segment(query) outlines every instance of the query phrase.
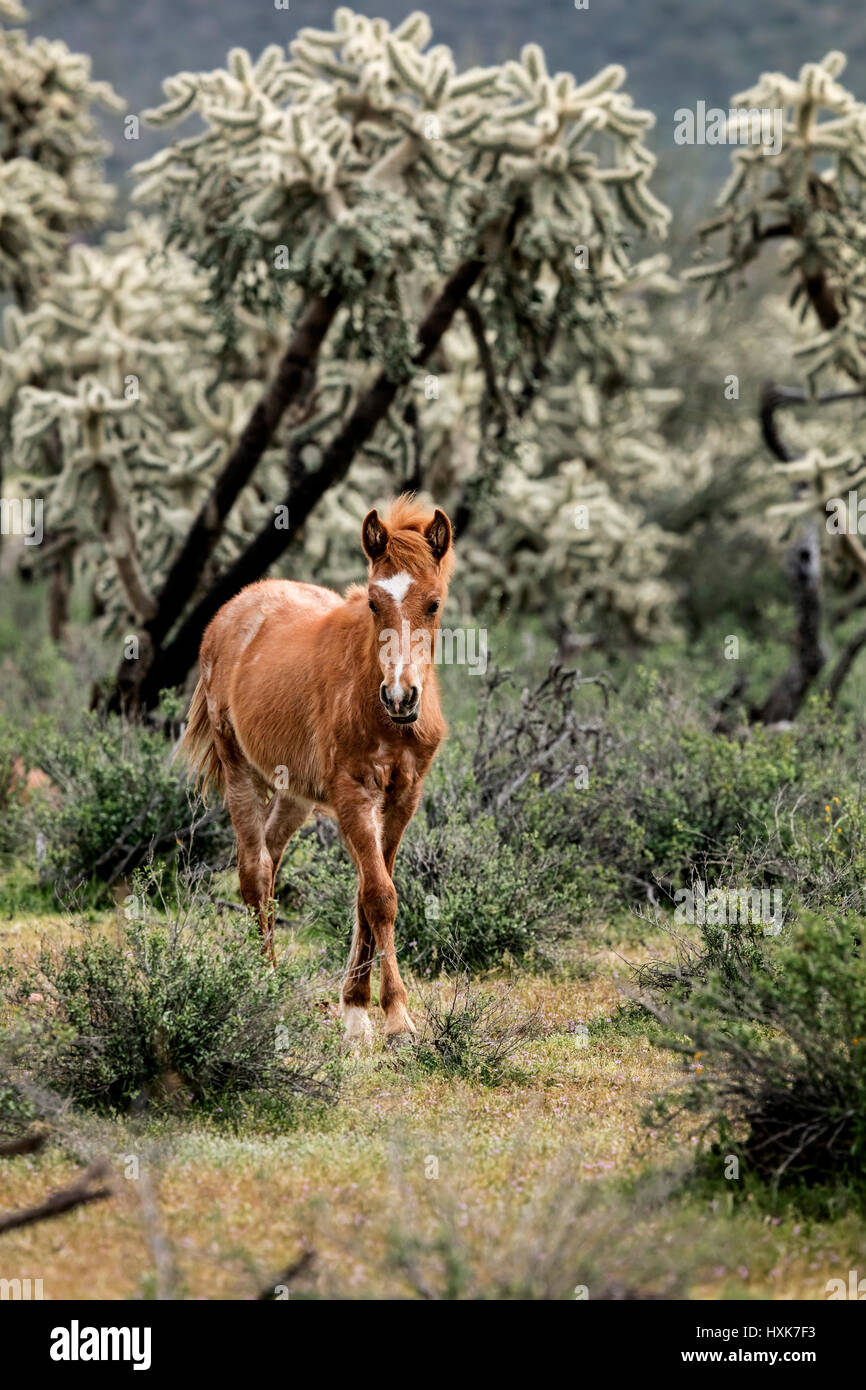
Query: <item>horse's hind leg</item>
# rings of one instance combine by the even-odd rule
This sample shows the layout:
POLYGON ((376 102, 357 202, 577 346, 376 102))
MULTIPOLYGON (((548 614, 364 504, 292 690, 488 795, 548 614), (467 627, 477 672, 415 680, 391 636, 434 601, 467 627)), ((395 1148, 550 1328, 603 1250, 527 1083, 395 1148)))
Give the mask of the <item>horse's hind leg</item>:
POLYGON ((268 805, 265 826, 265 841, 273 862, 275 880, 286 845, 290 838, 303 824, 309 814, 309 807, 297 801, 291 796, 283 792, 276 792, 268 805))
POLYGON ((309 814, 309 807, 298 802, 292 797, 281 792, 276 792, 267 808, 265 823, 265 845, 271 858, 272 874, 269 895, 269 934, 273 942, 275 909, 276 881, 282 857, 289 839, 304 822, 309 814))
POLYGON ((225 778, 227 802, 237 841, 238 869, 241 895, 246 905, 256 912, 261 927, 263 952, 274 962, 273 925, 270 905, 274 878, 274 863, 266 841, 266 787, 261 777, 245 759, 238 749, 223 738, 220 742, 219 752, 225 778))

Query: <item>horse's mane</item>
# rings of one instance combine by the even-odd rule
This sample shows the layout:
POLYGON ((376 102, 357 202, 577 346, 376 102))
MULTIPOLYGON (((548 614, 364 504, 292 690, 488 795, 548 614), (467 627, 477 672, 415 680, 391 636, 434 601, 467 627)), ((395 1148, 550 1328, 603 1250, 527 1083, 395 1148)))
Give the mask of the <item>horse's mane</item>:
MULTIPOLYGON (((421 576, 429 570, 431 563, 431 550, 423 532, 433 519, 433 513, 415 498, 414 494, 406 493, 391 502, 382 520, 389 534, 389 539, 385 556, 395 567, 415 576, 421 576)), ((443 583, 447 585, 451 577, 454 564, 453 546, 449 546, 438 567, 438 573, 443 583)))

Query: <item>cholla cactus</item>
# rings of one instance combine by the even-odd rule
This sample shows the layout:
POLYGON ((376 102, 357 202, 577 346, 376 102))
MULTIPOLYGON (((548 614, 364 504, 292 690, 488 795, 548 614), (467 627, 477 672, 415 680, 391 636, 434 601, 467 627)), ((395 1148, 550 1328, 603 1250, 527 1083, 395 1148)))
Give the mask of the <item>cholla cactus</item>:
POLYGON ((420 480, 473 525, 466 539, 469 594, 572 624, 589 609, 620 615, 631 632, 646 637, 668 621, 673 595, 663 574, 674 541, 647 519, 647 500, 685 466, 663 446, 658 428, 672 397, 654 389, 652 363, 662 349, 649 336, 641 291, 671 289, 663 257, 631 262, 629 229, 661 237, 668 215, 649 188, 655 160, 643 142, 654 118, 633 108, 616 65, 580 85, 568 74, 549 74, 538 46, 524 47, 519 60, 460 73, 448 48, 430 45, 430 21, 415 13, 395 28, 340 8, 331 33, 303 29, 288 51, 268 47, 257 62, 235 49, 224 71, 179 74, 164 83, 167 101, 149 117, 162 126, 196 114, 204 127, 137 167, 138 201, 157 203, 162 221, 137 222, 99 249, 77 248, 30 315, 8 310, 0 366, 0 401, 13 406, 17 458, 49 476, 51 516, 75 534, 114 616, 146 620, 182 533, 219 471, 274 367, 284 316, 297 317, 311 295, 335 295, 340 306, 309 389, 281 425, 232 514, 214 561, 224 565, 260 527, 272 526, 279 465, 286 449, 310 470, 369 390, 373 365, 403 389, 343 481, 325 495, 304 539, 315 573, 332 582, 355 575, 358 523, 371 498, 420 480), (460 264, 474 266, 471 323, 459 310, 424 368, 415 362, 419 327, 442 280, 460 264))
MULTIPOLYGON (((832 556, 849 582, 851 566, 866 578, 866 551, 858 538, 859 516, 850 512, 848 496, 866 477, 860 446, 842 424, 817 414, 800 431, 799 447, 783 439, 776 425, 776 411, 784 404, 812 402, 815 407, 866 394, 866 322, 863 308, 866 289, 866 223, 863 212, 866 183, 866 107, 837 81, 845 65, 845 55, 833 51, 819 63, 804 64, 796 81, 777 73, 764 74, 754 88, 735 97, 728 120, 729 138, 751 138, 751 143, 733 154, 733 171, 718 200, 719 212, 702 230, 705 237, 723 232, 728 240, 724 259, 692 271, 692 278, 708 282, 711 294, 742 279, 742 271, 770 241, 782 245, 783 270, 793 282, 788 307, 799 307, 801 322, 814 316, 821 330, 793 348, 793 357, 806 374, 805 389, 764 384, 760 405, 763 441, 779 461, 775 477, 785 478, 787 497, 765 508, 769 523, 784 517, 789 532, 796 521, 804 521, 788 550, 788 573, 798 621, 791 665, 754 714, 768 722, 793 718, 827 657, 820 640, 821 549, 835 533, 841 539, 832 556), (818 525, 816 509, 827 524, 818 525)), ((828 685, 834 698, 850 664, 850 655, 842 658, 828 685)))
POLYGON ((57 263, 65 248, 65 237, 61 228, 73 224, 78 209, 68 195, 64 180, 59 176, 41 168, 30 159, 16 158, 0 164, 0 286, 15 297, 19 303, 28 303, 34 286, 45 279, 48 268, 57 263))
POLYGON ((549 329, 558 286, 573 300, 583 297, 574 264, 574 243, 586 244, 592 295, 584 296, 583 331, 588 340, 593 328, 592 298, 628 277, 628 258, 621 215, 652 234, 663 232, 668 215, 647 187, 655 162, 641 139, 654 120, 620 91, 625 70, 614 66, 580 87, 569 74, 548 75, 540 49, 528 44, 518 62, 458 74, 451 53, 441 45, 428 49, 430 22, 417 12, 392 31, 385 22, 338 9, 333 33, 303 29, 287 57, 274 45, 254 64, 244 50, 232 50, 227 71, 179 74, 164 83, 169 100, 149 118, 163 125, 198 112, 206 128, 138 166, 138 198, 158 200, 183 246, 213 271, 214 293, 223 300, 255 298, 257 287, 273 285, 274 268, 299 285, 323 292, 336 286, 356 308, 368 351, 383 352, 382 328, 391 328, 385 347, 396 356, 410 348, 405 319, 417 318, 433 273, 468 251, 492 257, 501 280, 491 299, 519 352, 549 329), (517 276, 527 298, 526 306, 512 303, 510 278, 517 276), (507 255, 500 244, 508 223, 514 224, 507 255), (530 291, 547 271, 548 295, 530 291))
POLYGON ((846 63, 844 54, 833 51, 819 63, 805 63, 795 81, 779 73, 765 73, 755 87, 732 98, 734 108, 747 113, 734 119, 741 126, 751 112, 765 110, 777 113, 781 122, 779 146, 757 142, 735 150, 732 173, 718 200, 719 214, 703 227, 705 237, 723 230, 728 240, 723 260, 688 271, 692 278, 710 281, 712 289, 726 286, 757 254, 769 239, 785 242, 783 269, 794 279, 790 304, 799 307, 803 318, 813 309, 823 330, 800 348, 799 355, 813 388, 819 375, 841 372, 860 381, 866 372, 864 301, 866 294, 866 107, 837 81, 846 63))
POLYGON ((431 32, 427 16, 415 12, 395 29, 342 8, 336 11, 334 32, 302 30, 287 59, 276 45, 265 50, 257 64, 240 48, 229 53, 229 69, 207 74, 182 73, 164 82, 168 101, 149 118, 164 125, 197 111, 206 129, 168 148, 139 167, 139 198, 158 198, 189 245, 213 264, 213 238, 234 233, 251 260, 263 256, 271 270, 273 245, 291 243, 290 276, 300 283, 365 291, 361 273, 416 266, 408 257, 422 249, 441 261, 495 215, 510 215, 516 193, 524 193, 529 206, 518 240, 524 255, 567 269, 575 240, 595 239, 606 274, 628 266, 615 205, 619 200, 630 220, 653 232, 663 230, 668 215, 647 188, 654 163, 641 138, 654 119, 620 92, 625 70, 613 66, 581 87, 567 74, 549 77, 539 48, 528 44, 518 62, 458 74, 450 51, 441 44, 425 51, 431 32), (590 147, 601 140, 611 155, 605 167, 590 147))
MULTIPOLYGON (((406 375, 415 332, 435 272, 474 252, 490 260, 478 303, 504 397, 531 407, 498 447, 513 462, 491 480, 482 419, 490 406, 476 345, 459 319, 447 333, 432 395, 411 372, 422 458, 412 461, 413 433, 397 409, 356 466, 375 492, 418 474, 447 502, 476 480, 482 493, 497 486, 498 534, 477 545, 476 593, 543 608, 564 575, 569 622, 589 593, 625 605, 644 634, 672 596, 660 579, 667 552, 656 531, 641 544, 641 495, 663 458, 653 429, 663 402, 650 403, 645 332, 619 300, 641 282, 665 279, 661 258, 635 268, 627 252, 626 227, 662 236, 668 215, 648 188, 655 160, 642 142, 654 119, 621 91, 625 71, 614 65, 580 86, 569 74, 549 75, 539 47, 528 44, 518 61, 459 74, 447 48, 431 47, 427 16, 414 14, 396 28, 340 8, 331 33, 304 29, 286 54, 269 47, 255 64, 241 49, 231 52, 227 71, 179 74, 165 82, 167 101, 149 119, 167 125, 197 111, 206 127, 138 166, 140 200, 156 199, 183 247, 209 271, 215 300, 223 308, 275 308, 275 260, 283 282, 323 293, 337 288, 346 306, 339 338, 323 352, 323 396, 351 407, 370 356, 406 375), (571 398, 559 415, 566 445, 530 404, 545 399, 544 372, 571 398), (598 583, 602 552, 610 563, 628 542, 633 580, 598 583), (587 536, 573 524, 585 488, 596 499, 587 536), (530 478, 514 449, 534 440, 542 463, 530 478), (573 398, 594 403, 582 429, 573 398), (560 469, 594 433, 586 457, 560 469), (530 576, 527 558, 542 555, 530 576)), ((334 513, 346 513, 347 544, 364 504, 356 482, 327 504, 330 545, 319 555, 314 534, 307 543, 325 572, 344 568, 334 545, 334 513)))
MULTIPOLYGON (((725 259, 690 271, 691 278, 709 282, 710 292, 729 287, 770 242, 781 245, 782 269, 793 281, 788 306, 798 309, 801 322, 815 316, 820 332, 795 335, 791 361, 806 374, 804 391, 786 389, 781 398, 811 400, 818 406, 866 390, 866 216, 866 107, 837 81, 847 62, 843 54, 832 51, 819 63, 805 63, 795 81, 779 73, 765 73, 755 87, 732 98, 739 126, 756 119, 761 110, 771 111, 778 124, 774 143, 756 142, 733 153, 733 172, 718 199, 719 212, 702 230, 706 237, 722 232, 728 238, 725 259)), ((841 502, 866 479, 860 442, 852 436, 852 421, 823 414, 797 426, 802 457, 792 458, 792 448, 772 446, 780 459, 774 474, 786 484, 780 500, 766 509, 769 521, 784 520, 788 529, 794 521, 816 511, 829 523, 817 532, 830 547, 835 533, 841 535, 846 558, 866 577, 866 553, 857 537, 857 517, 846 518, 841 502)))
MULTIPOLYGON (((0 291, 12 291, 20 303, 29 303, 55 267, 71 232, 100 224, 110 205, 113 193, 100 177, 100 162, 108 148, 98 136, 90 108, 97 103, 117 111, 124 105, 108 84, 91 80, 89 58, 70 52, 64 43, 40 38, 29 41, 23 30, 0 30, 0 291)), ((2 16, 16 21, 26 18, 20 6, 5 0, 2 16)))
POLYGON ((791 462, 775 464, 775 473, 788 482, 795 494, 790 500, 770 506, 767 516, 784 518, 788 522, 807 516, 817 511, 827 519, 826 534, 830 537, 836 535, 857 536, 860 519, 856 504, 856 494, 866 481, 866 462, 860 448, 848 447, 836 454, 828 455, 820 447, 807 448, 803 456, 791 462), (855 505, 852 512, 850 504, 853 492, 855 505))
MULTIPOLYGON (((134 217, 126 231, 108 236, 103 247, 73 246, 67 267, 53 277, 49 293, 29 314, 8 306, 3 321, 4 350, 0 354, 0 414, 5 418, 13 405, 11 451, 18 469, 42 473, 52 531, 72 538, 82 564, 97 563, 97 590, 114 624, 144 619, 153 609, 153 595, 169 555, 184 535, 212 467, 244 426, 258 389, 256 382, 220 382, 220 338, 203 306, 208 287, 203 273, 180 252, 165 248, 163 230, 157 222, 134 217), (60 471, 44 475, 56 458, 60 471)), ((227 560, 263 517, 263 505, 252 496, 243 498, 236 529, 227 534, 222 559, 227 560)), ((266 346, 255 328, 246 330, 241 343, 251 365, 260 363, 266 346)), ((275 467, 276 454, 264 462, 263 486, 275 467)))

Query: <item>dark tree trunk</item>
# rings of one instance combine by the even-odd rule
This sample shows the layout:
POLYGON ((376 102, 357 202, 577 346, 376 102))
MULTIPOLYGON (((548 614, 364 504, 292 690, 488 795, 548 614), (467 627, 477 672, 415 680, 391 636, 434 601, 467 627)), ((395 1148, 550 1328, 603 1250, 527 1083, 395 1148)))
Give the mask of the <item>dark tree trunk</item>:
POLYGON ((315 367, 321 347, 339 306, 339 296, 334 292, 325 298, 317 297, 309 303, 281 360, 276 375, 257 405, 188 534, 183 546, 172 564, 160 595, 157 615, 148 626, 151 639, 158 644, 174 624, 194 591, 205 563, 221 534, 225 520, 240 492, 250 479, 286 409, 298 395, 304 379, 315 367))
POLYGON ((847 643, 839 656, 827 682, 826 690, 830 705, 835 705, 842 686, 849 673, 858 654, 866 645, 866 627, 859 630, 847 643))
POLYGON ((797 623, 794 652, 789 667, 773 688, 765 702, 756 712, 757 719, 766 724, 794 720, 810 687, 824 665, 826 657, 821 641, 821 564, 820 541, 817 522, 810 522, 788 549, 788 572, 797 623))
POLYGON ((70 587, 69 566, 67 557, 62 555, 54 564, 51 570, 49 601, 49 629, 52 640, 56 643, 60 642, 65 632, 68 621, 70 587))
MULTIPOLYGON (((821 641, 821 562, 820 537, 817 522, 811 520, 789 547, 787 560, 789 579, 796 618, 796 638, 791 663, 762 705, 752 711, 752 719, 767 724, 794 720, 810 687, 824 665, 826 657, 821 641)), ((789 462, 796 456, 779 434, 774 413, 782 403, 803 399, 803 393, 766 383, 762 391, 760 415, 763 436, 769 448, 781 461, 789 462)), ((793 491, 795 498, 800 494, 800 486, 795 484, 793 491)))
POLYGON ((314 297, 307 305, 271 383, 255 407, 242 434, 225 463, 169 571, 157 602, 157 612, 144 626, 141 636, 139 659, 124 659, 117 673, 113 706, 128 707, 137 704, 137 692, 147 673, 146 668, 194 594, 207 561, 221 535, 228 514, 264 454, 285 411, 298 396, 316 366, 320 349, 339 307, 340 296, 335 291, 326 297, 314 297))

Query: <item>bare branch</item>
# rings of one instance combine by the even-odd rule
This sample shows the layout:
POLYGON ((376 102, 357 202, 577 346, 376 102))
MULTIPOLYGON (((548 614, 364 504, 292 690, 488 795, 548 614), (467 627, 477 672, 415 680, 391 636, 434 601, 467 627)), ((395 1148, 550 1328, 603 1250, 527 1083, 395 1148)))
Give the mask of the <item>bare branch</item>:
POLYGON ((59 1189, 37 1206, 0 1215, 0 1233, 36 1223, 62 1214, 77 1207, 112 1196, 112 1188, 108 1186, 93 1188, 92 1184, 110 1173, 110 1166, 106 1159, 96 1159, 77 1182, 66 1188, 59 1189))

